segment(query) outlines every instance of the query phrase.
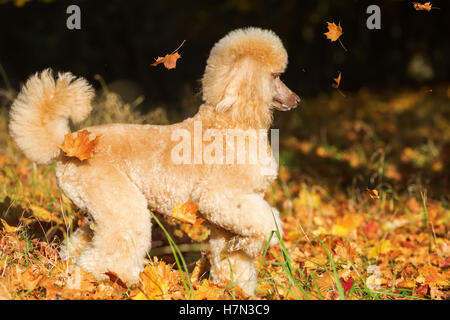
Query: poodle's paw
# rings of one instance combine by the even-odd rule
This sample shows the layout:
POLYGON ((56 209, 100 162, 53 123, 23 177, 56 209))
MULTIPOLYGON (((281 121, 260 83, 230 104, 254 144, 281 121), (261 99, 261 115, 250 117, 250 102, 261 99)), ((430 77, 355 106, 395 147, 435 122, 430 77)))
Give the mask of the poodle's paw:
POLYGON ((106 256, 93 248, 88 248, 87 250, 83 251, 76 261, 76 264, 94 276, 98 280, 109 280, 109 273, 112 273, 124 282, 128 287, 132 287, 138 284, 140 280, 139 276, 143 268, 143 263, 141 264, 133 263, 129 257, 116 257, 106 256))

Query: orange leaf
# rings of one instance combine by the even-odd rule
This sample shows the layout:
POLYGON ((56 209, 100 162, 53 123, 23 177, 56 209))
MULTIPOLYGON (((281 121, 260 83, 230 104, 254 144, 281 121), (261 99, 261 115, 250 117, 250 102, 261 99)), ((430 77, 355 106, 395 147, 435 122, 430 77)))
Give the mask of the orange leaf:
POLYGON ((172 69, 176 68, 176 63, 179 58, 181 58, 181 56, 177 53, 179 52, 176 52, 172 54, 166 54, 165 57, 158 57, 152 65, 151 63, 151 66, 155 66, 161 63, 163 63, 166 68, 168 69, 172 69))
POLYGON ((179 47, 170 54, 167 54, 163 57, 158 57, 155 61, 151 66, 156 66, 159 64, 163 63, 164 65, 167 69, 172 69, 176 68, 176 64, 177 60, 182 57, 178 54, 178 51, 185 42, 187 40, 183 40, 183 41, 179 47))
POLYGON ((365 191, 368 196, 372 199, 379 199, 379 194, 377 190, 375 189, 368 189, 368 187, 365 191))
POLYGON ((429 2, 424 3, 422 4, 418 2, 413 2, 413 5, 416 11, 430 11, 432 8, 432 4, 429 2))
POLYGON ((333 79, 336 83, 334 84, 333 82, 332 86, 333 88, 338 89, 340 84, 341 78, 341 72, 339 72, 339 74, 337 78, 333 78, 333 79))
POLYGON ((182 222, 191 224, 195 225, 197 221, 197 217, 196 214, 198 210, 198 203, 194 203, 190 201, 187 202, 183 204, 177 204, 173 209, 172 214, 172 218, 176 219, 182 222))
POLYGON ((324 33, 324 35, 333 42, 339 39, 343 32, 339 22, 339 25, 337 25, 333 22, 331 23, 327 22, 328 32, 324 33))
POLYGON ((99 142, 100 136, 96 136, 94 140, 89 140, 90 133, 88 130, 78 131, 75 139, 70 132, 67 134, 65 136, 64 144, 59 148, 64 152, 67 157, 75 157, 82 161, 93 157, 93 153, 99 142))

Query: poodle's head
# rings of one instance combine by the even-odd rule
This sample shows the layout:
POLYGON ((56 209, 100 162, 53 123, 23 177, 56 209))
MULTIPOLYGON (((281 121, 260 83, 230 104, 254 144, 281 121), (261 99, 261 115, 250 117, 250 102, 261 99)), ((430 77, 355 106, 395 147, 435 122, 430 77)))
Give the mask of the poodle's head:
POLYGON ((246 122, 251 127, 269 127, 272 120, 272 108, 285 111, 296 107, 301 99, 294 93, 280 80, 280 76, 285 70, 287 63, 287 53, 279 37, 273 31, 256 28, 246 28, 232 31, 214 45, 208 58, 205 72, 202 81, 203 98, 206 104, 214 106, 219 113, 229 113, 234 121, 246 122))

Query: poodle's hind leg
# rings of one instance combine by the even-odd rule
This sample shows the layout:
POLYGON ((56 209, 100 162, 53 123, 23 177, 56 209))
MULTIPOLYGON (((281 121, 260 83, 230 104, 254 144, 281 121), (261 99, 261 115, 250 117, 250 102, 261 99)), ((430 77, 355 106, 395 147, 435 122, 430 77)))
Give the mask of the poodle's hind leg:
POLYGON ((247 295, 254 296, 254 292, 257 284, 257 274, 255 266, 254 267, 255 258, 248 255, 243 251, 239 251, 227 252, 227 244, 234 235, 220 228, 212 227, 210 238, 210 262, 211 266, 210 273, 213 282, 218 283, 234 280, 234 283, 242 288, 247 295))
POLYGON ((99 279, 106 279, 106 272, 113 272, 128 285, 139 283, 139 274, 143 270, 145 258, 151 248, 151 216, 147 207, 147 202, 144 196, 137 187, 127 176, 116 168, 103 165, 85 168, 82 174, 83 181, 79 183, 82 187, 79 197, 81 204, 91 215, 94 221, 94 235, 91 241, 76 260, 75 263, 99 279))

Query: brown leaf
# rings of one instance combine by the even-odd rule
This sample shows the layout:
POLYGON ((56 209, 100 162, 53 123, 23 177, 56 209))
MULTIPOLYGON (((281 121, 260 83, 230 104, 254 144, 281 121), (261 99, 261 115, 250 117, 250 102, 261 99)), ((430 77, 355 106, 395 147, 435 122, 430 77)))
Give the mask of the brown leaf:
POLYGON ((418 2, 413 2, 413 5, 416 11, 430 11, 432 9, 432 5, 431 2, 427 2, 422 4, 418 2))
POLYGON ((128 288, 126 284, 119 278, 117 274, 111 271, 107 271, 109 272, 105 272, 105 273, 109 278, 111 282, 116 283, 121 287, 125 289, 127 289, 128 288))
POLYGON ((78 131, 75 139, 69 131, 65 136, 64 144, 59 148, 64 152, 67 157, 75 157, 82 161, 93 157, 93 153, 99 142, 100 136, 95 137, 95 139, 91 140, 89 139, 90 133, 88 130, 78 131))
POLYGON ((333 21, 332 23, 328 22, 327 23, 328 32, 324 33, 325 36, 326 34, 327 39, 329 39, 333 42, 338 40, 341 35, 343 34, 342 29, 339 22, 339 25, 336 25, 333 21))

